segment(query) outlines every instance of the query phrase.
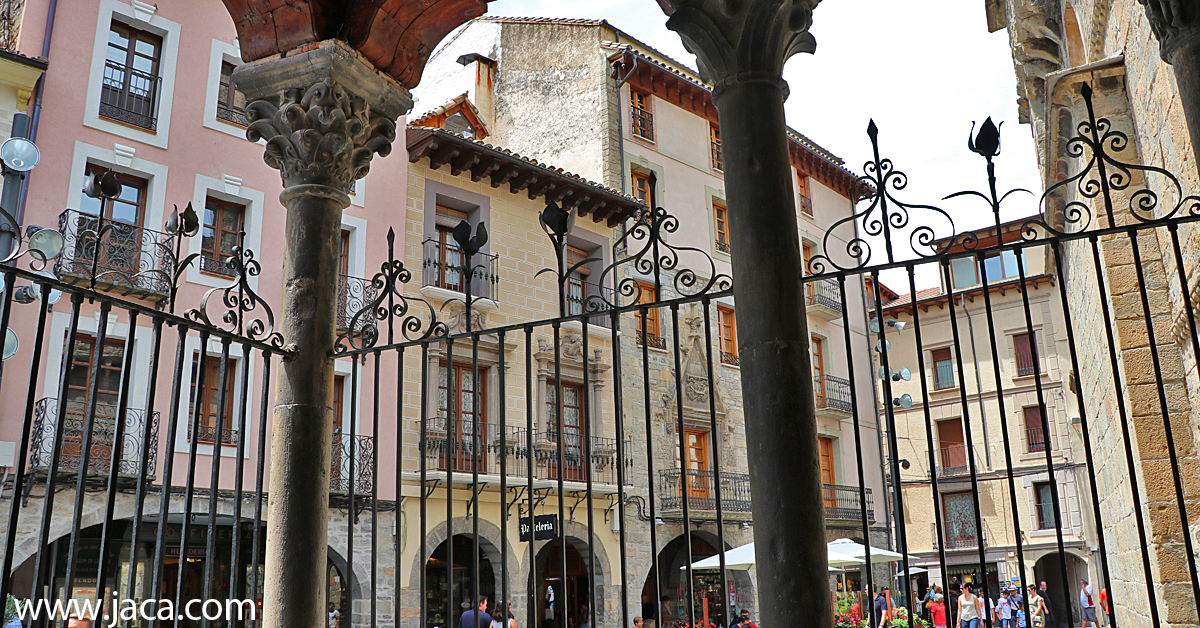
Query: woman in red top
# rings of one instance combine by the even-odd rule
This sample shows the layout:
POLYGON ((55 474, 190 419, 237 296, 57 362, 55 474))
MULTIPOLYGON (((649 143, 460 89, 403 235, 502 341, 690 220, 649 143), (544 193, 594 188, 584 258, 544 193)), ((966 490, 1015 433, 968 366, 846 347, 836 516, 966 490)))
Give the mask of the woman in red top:
POLYGON ((932 598, 926 605, 929 610, 934 628, 946 628, 947 624, 947 613, 943 594, 935 593, 932 598))

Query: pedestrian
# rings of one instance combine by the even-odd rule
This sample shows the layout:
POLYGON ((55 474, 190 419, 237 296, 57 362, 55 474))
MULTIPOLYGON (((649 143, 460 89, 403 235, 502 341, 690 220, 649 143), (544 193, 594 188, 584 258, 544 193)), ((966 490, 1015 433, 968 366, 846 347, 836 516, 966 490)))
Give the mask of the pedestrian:
POLYGON ((643 628, 644 623, 642 616, 635 616, 633 619, 633 628, 643 628))
POLYGON ((1045 610, 1045 625, 1050 626, 1055 625, 1055 621, 1052 604, 1049 598, 1048 590, 1046 581, 1041 581, 1038 591, 1039 596, 1043 599, 1045 610))
POLYGON ((643 617, 643 621, 649 620, 654 621, 657 617, 657 607, 650 594, 643 593, 642 598, 642 603, 641 616, 643 617))
POLYGON ((960 628, 979 628, 981 620, 984 616, 983 602, 980 597, 973 594, 970 583, 962 583, 961 588, 963 593, 959 598, 958 603, 960 628))
POLYGON ((1110 623, 1109 616, 1110 616, 1109 603, 1107 589, 1106 587, 1101 589, 1100 596, 1099 596, 1101 608, 1104 614, 1106 623, 1110 623))
POLYGON ((1096 605, 1093 596, 1093 589, 1086 579, 1080 579, 1080 589, 1079 598, 1083 616, 1081 623, 1081 628, 1086 628, 1088 623, 1092 624, 1093 628, 1099 628, 1096 612, 1096 605))
POLYGON ((889 607, 887 593, 890 591, 886 585, 880 588, 874 603, 875 613, 875 617, 877 622, 876 627, 881 628, 888 625, 889 621, 889 607))
POLYGON ((748 610, 743 609, 741 612, 741 618, 740 625, 744 628, 758 628, 750 619, 748 610))
POLYGON ((660 611, 658 617, 661 625, 665 627, 670 620, 674 619, 674 614, 671 608, 671 599, 669 595, 663 595, 660 600, 660 611))
POLYGON ((947 628, 947 613, 945 599, 942 593, 938 592, 934 592, 926 606, 929 612, 931 622, 934 628, 947 628))
POLYGON ((1011 624, 1012 616, 1012 608, 1009 601, 1009 591, 1005 589, 1001 591, 999 600, 993 613, 993 621, 1002 628, 1012 628, 1011 624))
POLYGON ((327 615, 328 619, 328 628, 339 628, 339 624, 340 612, 334 604, 330 603, 328 606, 328 611, 327 615))
POLYGON ((1029 597, 1028 602, 1029 615, 1032 628, 1044 628, 1046 621, 1046 613, 1047 609, 1044 598, 1040 596, 1037 589, 1032 584, 1028 588, 1029 597))
POLYGON ((581 604, 581 609, 579 623, 580 628, 590 628, 590 619, 589 610, 587 604, 581 604))
POLYGON ((517 628, 515 617, 512 611, 510 602, 502 601, 498 601, 494 606, 495 610, 492 614, 491 628, 517 628))
POLYGON ((492 622, 492 618, 486 611, 488 604, 488 598, 485 594, 477 597, 477 608, 465 610, 460 617, 459 628, 489 628, 492 622))
POLYGON ((958 603, 961 593, 961 585, 956 577, 950 581, 949 587, 946 592, 946 599, 948 615, 948 621, 957 626, 958 608, 958 603))

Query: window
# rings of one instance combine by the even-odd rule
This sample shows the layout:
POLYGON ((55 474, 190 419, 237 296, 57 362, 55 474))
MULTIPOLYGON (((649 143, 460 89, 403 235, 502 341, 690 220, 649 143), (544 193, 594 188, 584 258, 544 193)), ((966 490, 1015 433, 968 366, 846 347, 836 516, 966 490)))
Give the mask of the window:
POLYGON ((236 66, 229 62, 222 62, 216 114, 217 118, 243 127, 248 126, 249 121, 245 113, 246 98, 235 86, 232 75, 236 66))
POLYGON ((1012 279, 1020 277, 1020 266, 1023 260, 1013 251, 1007 250, 983 255, 982 259, 979 263, 980 270, 979 277, 981 282, 985 271, 988 283, 1008 279, 1012 279))
POLYGON ((439 369, 438 390, 438 412, 445 438, 440 446, 439 469, 445 470, 449 467, 455 471, 471 471, 474 463, 482 473, 486 468, 486 446, 485 439, 475 435, 476 405, 478 401, 478 435, 487 435, 486 388, 485 372, 482 367, 473 373, 470 365, 456 364, 449 370, 444 362, 439 369), (456 411, 452 414, 449 399, 452 394, 456 411), (448 381, 452 375, 453 382, 448 381))
POLYGON ((804 275, 808 275, 812 272, 811 267, 811 262, 813 253, 811 244, 806 243, 802 243, 803 271, 804 275))
POLYGON ((819 336, 811 336, 812 366, 814 374, 818 378, 823 378, 824 374, 823 353, 823 341, 819 336))
MULTIPOLYGON (((584 303, 588 296, 588 286, 587 279, 592 272, 586 264, 570 272, 567 278, 567 297, 568 315, 578 315, 584 312, 584 303)), ((566 270, 582 262, 590 256, 584 251, 576 247, 566 246, 566 270)))
POLYGON ((453 230, 460 222, 469 219, 465 212, 438 205, 436 209, 436 240, 432 243, 433 255, 429 263, 434 270, 433 285, 450 290, 462 292, 465 288, 461 271, 463 257, 460 248, 453 238, 453 230))
POLYGON ((650 95, 631 89, 631 129, 632 135, 653 142, 653 115, 650 109, 650 95))
POLYGON ((978 537, 975 519, 975 508, 972 493, 967 492, 943 495, 943 510, 944 536, 947 549, 974 547, 978 546, 978 537))
MULTIPOLYGON (((118 172, 117 176, 123 187, 119 196, 111 200, 97 199, 81 194, 79 212, 68 212, 68 229, 72 229, 77 240, 70 264, 64 264, 64 270, 71 274, 92 275, 91 263, 94 255, 98 260, 96 275, 109 283, 127 285, 139 282, 132 276, 142 269, 141 254, 154 255, 154 250, 143 251, 143 240, 147 239, 141 225, 145 210, 148 181, 118 172)), ((88 177, 106 172, 106 168, 89 164, 86 173, 88 177)))
POLYGON ((239 244, 240 233, 242 229, 244 208, 238 204, 214 198, 207 197, 204 215, 204 225, 202 233, 200 268, 202 272, 232 277, 237 274, 230 260, 234 253, 233 249, 239 244))
POLYGON ((1049 482, 1040 482, 1032 484, 1035 495, 1035 504, 1038 529, 1053 529, 1057 527, 1056 518, 1056 511, 1053 498, 1052 488, 1049 482))
POLYGON ((631 174, 634 196, 644 204, 650 206, 650 183, 648 175, 634 169, 631 174))
MULTIPOLYGON (((641 310, 634 310, 635 322, 635 329, 639 344, 646 342, 651 347, 662 349, 666 348, 665 339, 659 337, 658 309, 654 307, 646 308, 644 323, 641 310)), ((638 304, 648 304, 655 303, 657 299, 654 286, 640 282, 638 282, 640 289, 638 304)))
POLYGON ((813 210, 809 190, 809 178, 807 174, 797 172, 797 188, 800 199, 799 207, 802 214, 813 217, 813 210))
POLYGON ((716 240, 716 247, 717 251, 725 253, 730 253, 730 246, 728 220, 728 213, 725 205, 717 201, 713 201, 713 207, 715 224, 716 240))
POLYGON ((714 124, 710 124, 710 140, 712 164, 713 169, 723 172, 723 162, 720 131, 718 126, 714 124))
POLYGON ((193 419, 189 424, 189 437, 194 420, 197 387, 203 368, 203 380, 198 433, 196 437, 199 442, 216 443, 219 428, 221 444, 236 444, 238 436, 232 425, 235 381, 235 362, 231 359, 226 362, 226 378, 224 384, 225 401, 224 408, 220 408, 222 385, 220 376, 221 372, 221 358, 217 356, 204 356, 202 363, 199 355, 193 359, 193 372, 189 402, 189 414, 193 419))
POLYGON ((110 26, 99 114, 104 117, 153 131, 157 128, 157 104, 160 85, 159 64, 162 47, 162 38, 155 34, 134 28, 118 21, 113 21, 110 26))
POLYGON ((969 287, 979 283, 978 271, 974 259, 969 257, 951 259, 951 270, 954 288, 957 289, 969 287))
POLYGON ((964 435, 961 418, 937 421, 940 456, 941 474, 948 474, 965 473, 968 467, 964 435))
MULTIPOLYGON (((833 464, 833 439, 825 437, 818 437, 822 484, 827 485, 832 485, 836 484, 836 479, 833 464)), ((830 504, 827 500, 826 507, 836 506, 836 502, 830 504)))
POLYGON ((1042 414, 1040 406, 1032 406, 1023 408, 1023 412, 1029 452, 1041 452, 1045 450, 1048 445, 1048 439, 1043 427, 1042 414))
POLYGON ((685 455, 684 466, 687 479, 688 497, 697 508, 710 509, 716 505, 706 505, 711 503, 710 487, 713 475, 708 466, 708 431, 684 429, 685 455), (705 500, 698 503, 694 500, 705 500))
POLYGON ((1017 367, 1017 375, 1020 377, 1033 375, 1039 372, 1034 357, 1032 343, 1032 338, 1030 334, 1019 334, 1013 336, 1014 346, 1014 351, 1017 367))
MULTIPOLYGON (((561 384, 562 396, 562 417, 563 477, 568 480, 586 480, 587 468, 585 453, 586 449, 587 428, 583 412, 584 392, 581 386, 564 382, 561 384)), ((552 380, 546 383, 547 397, 547 441, 557 446, 559 435, 558 394, 559 384, 552 380)), ((557 479, 558 468, 557 456, 548 463, 552 479, 557 479)))
POLYGON ((475 139, 476 133, 475 128, 463 113, 459 110, 446 117, 444 124, 444 128, 449 131, 460 134, 469 139, 475 139))
MULTIPOLYGON (((75 338, 70 356, 71 366, 65 405, 67 414, 82 416, 86 412, 91 392, 89 388, 92 376, 92 367, 95 360, 96 338, 78 333, 75 338)), ((115 417, 117 409, 124 355, 124 340, 106 338, 100 358, 95 390, 97 407, 97 415, 110 419, 115 417)))
POLYGON ((717 309, 718 317, 720 344, 720 358, 722 363, 737 366, 739 363, 737 351, 735 314, 733 309, 719 306, 717 309))
POLYGON ((934 364, 934 386, 935 390, 941 390, 955 387, 955 382, 954 369, 950 348, 933 350, 932 355, 932 360, 934 364))

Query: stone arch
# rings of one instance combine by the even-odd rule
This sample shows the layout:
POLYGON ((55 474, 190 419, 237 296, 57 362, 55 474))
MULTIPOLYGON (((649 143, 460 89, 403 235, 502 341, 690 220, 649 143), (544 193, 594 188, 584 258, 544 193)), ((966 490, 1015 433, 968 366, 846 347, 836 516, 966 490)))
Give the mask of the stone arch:
MULTIPOLYGON (((560 537, 567 541, 586 560, 594 558, 595 570, 596 608, 592 609, 593 626, 605 625, 605 618, 609 605, 620 616, 619 603, 616 592, 621 583, 614 578, 609 557, 603 543, 597 534, 592 534, 590 544, 585 540, 589 538, 587 524, 573 520, 568 520, 561 526, 560 537)), ((536 560, 528 561, 528 549, 524 554, 525 558, 517 582, 527 584, 531 582, 536 569, 536 560)), ((522 624, 527 611, 524 596, 515 596, 513 608, 518 617, 518 622, 522 624)), ((533 554, 535 558, 552 540, 534 542, 533 554)))
MULTIPOLYGON (((420 551, 414 558, 410 568, 409 585, 406 589, 412 589, 415 583, 420 582, 421 574, 429 557, 439 545, 454 535, 472 536, 474 532, 474 519, 470 517, 458 517, 450 521, 450 526, 444 521, 436 525, 426 535, 420 551)), ((501 536, 499 527, 493 523, 480 518, 478 522, 479 528, 480 548, 493 566, 495 581, 499 585, 502 580, 501 566, 502 558, 501 546, 507 546, 508 561, 506 567, 511 590, 511 584, 519 575, 519 566, 514 548, 501 536)))
POLYGON ((1064 5, 1063 22, 1067 42, 1068 62, 1069 67, 1077 67, 1088 63, 1087 50, 1084 44, 1078 18, 1072 4, 1069 2, 1064 5))
POLYGON ((331 546, 327 546, 327 552, 328 558, 337 568, 345 579, 349 573, 349 591, 348 598, 352 601, 366 599, 363 588, 363 578, 360 577, 356 569, 354 572, 350 572, 346 561, 340 552, 331 546))

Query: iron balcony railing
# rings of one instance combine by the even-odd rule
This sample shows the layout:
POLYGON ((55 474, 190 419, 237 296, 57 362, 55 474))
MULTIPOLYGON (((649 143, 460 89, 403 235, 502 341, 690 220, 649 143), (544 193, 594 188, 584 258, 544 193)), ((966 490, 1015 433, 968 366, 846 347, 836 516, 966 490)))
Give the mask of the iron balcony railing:
POLYGON ((159 95, 161 83, 160 77, 108 59, 105 64, 99 115, 124 123, 156 132, 159 95))
POLYGON ((727 241, 722 241, 718 239, 715 242, 715 247, 718 252, 729 254, 731 253, 731 247, 727 241))
POLYGON ((832 279, 823 279, 805 284, 806 299, 808 307, 820 306, 841 313, 843 310, 839 287, 836 281, 832 279))
POLYGON ((15 53, 18 49, 19 35, 25 0, 4 0, 0 9, 0 49, 15 53))
MULTIPOLYGON (((198 436, 197 441, 204 443, 216 444, 218 435, 217 427, 212 425, 200 425, 197 431, 198 436)), ((239 440, 239 431, 235 429, 222 427, 220 430, 220 441, 222 445, 237 445, 239 440)), ((192 427, 189 420, 188 433, 189 440, 193 435, 192 427)))
POLYGON ((968 465, 965 444, 954 443, 940 446, 940 465, 938 471, 940 475, 953 475, 966 473, 968 470, 968 465))
MULTIPOLYGON (((985 545, 987 544, 986 523, 983 533, 978 533, 974 521, 968 520, 964 521, 943 521, 943 537, 945 541, 945 549, 950 550, 977 548, 981 540, 985 545)), ((932 542, 934 549, 939 549, 937 530, 937 523, 931 524, 932 542)))
POLYGON ((714 170, 723 171, 723 158, 721 141, 718 139, 714 139, 710 141, 711 149, 711 156, 714 170))
MULTIPOLYGON (((830 519, 853 520, 861 520, 862 513, 859 487, 854 486, 823 484, 823 496, 825 508, 825 518, 830 519)), ((875 521, 873 506, 872 488, 865 488, 868 521, 875 521)))
POLYGON ((1019 377, 1035 375, 1038 371, 1032 351, 1016 351, 1017 372, 1019 377))
POLYGON ((850 381, 845 379, 830 375, 819 375, 814 377, 814 383, 817 410, 834 410, 849 413, 853 411, 850 381))
POLYGON ((240 126, 247 127, 249 123, 248 117, 243 109, 232 108, 218 104, 216 113, 217 118, 240 126))
POLYGON ((1028 452, 1043 452, 1049 444, 1042 427, 1037 426, 1026 428, 1028 447, 1028 452))
POLYGON ((170 295, 176 264, 174 253, 175 236, 134 225, 72 210, 61 213, 59 221, 59 231, 64 239, 64 248, 55 266, 55 274, 65 282, 88 285, 93 282, 97 289, 111 290, 121 294, 147 297, 153 300, 160 300, 170 295))
MULTIPOLYGON (((371 280, 345 275, 339 275, 337 310, 337 329, 342 330, 348 329, 355 315, 359 313, 365 305, 370 303, 377 298, 377 288, 371 280)), ((368 324, 371 320, 368 314, 363 314, 359 319, 356 325, 356 331, 359 331, 368 324)))
MULTIPOLYGON (((683 470, 676 468, 659 471, 661 506, 663 512, 679 511, 683 509, 683 491, 686 477, 687 499, 687 511, 715 511, 717 503, 717 476, 713 471, 691 469, 683 470)), ((742 473, 721 472, 719 477, 720 501, 723 513, 751 513, 751 499, 749 475, 742 473)))
MULTIPOLYGON (((120 451, 115 447, 118 407, 97 403, 92 424, 92 432, 86 472, 91 475, 106 475, 110 473, 114 456, 117 460, 117 476, 136 477, 141 475, 140 462, 146 456, 148 477, 153 478, 156 470, 159 418, 158 411, 150 413, 137 409, 126 409, 120 451), (150 421, 149 443, 143 443, 147 421, 150 421)), ((83 458, 82 450, 85 437, 87 404, 82 401, 69 401, 66 405, 66 416, 62 418, 63 431, 60 451, 57 462, 53 460, 53 449, 58 436, 60 403, 56 398, 43 398, 35 403, 33 433, 30 453, 30 465, 33 470, 78 472, 83 458)))
MULTIPOLYGON (((566 430, 562 436, 562 479, 566 481, 587 482, 589 467, 593 484, 616 485, 618 481, 617 471, 619 460, 617 454, 617 442, 616 438, 591 436, 580 431, 566 430)), ((531 448, 535 464, 536 479, 559 480, 558 432, 554 429, 535 433, 531 448)), ((627 469, 633 465, 631 441, 625 441, 622 446, 627 469)))
POLYGON ((935 363, 934 390, 942 390, 955 387, 954 367, 952 361, 948 360, 943 360, 935 363))
POLYGON ((635 329, 637 343, 639 346, 645 343, 650 347, 665 350, 667 347, 667 343, 665 338, 661 337, 654 333, 650 332, 644 332, 640 329, 635 329))
POLYGON ((810 217, 814 215, 812 203, 810 197, 806 195, 800 195, 800 209, 801 213, 810 217))
POLYGON ((740 361, 737 353, 722 351, 720 353, 720 359, 723 364, 734 366, 740 366, 740 361))
POLYGON ((654 141, 653 122, 653 115, 648 109, 635 105, 631 105, 631 124, 632 134, 637 137, 650 141, 654 141))
POLYGON ((427 423, 425 437, 421 449, 426 459, 426 469, 471 474, 476 467, 480 475, 499 475, 501 470, 501 459, 504 458, 505 474, 509 477, 527 478, 527 459, 529 448, 527 432, 524 428, 513 426, 503 426, 483 421, 478 426, 481 437, 473 436, 475 427, 473 419, 450 419, 446 417, 434 417, 427 423))
POLYGON ((370 495, 374 486, 373 478, 376 461, 375 450, 375 440, 373 436, 344 434, 336 431, 333 438, 330 477, 330 492, 336 494, 349 494, 352 484, 354 489, 354 494, 370 495))
POLYGON ((1036 514, 1038 518, 1036 522, 1038 529, 1053 529, 1057 527, 1056 518, 1056 514, 1053 502, 1038 502, 1036 505, 1036 514))
MULTIPOLYGON (((430 238, 423 241, 423 285, 437 287, 456 292, 465 293, 466 287, 466 278, 462 266, 466 257, 455 243, 446 243, 430 238)), ((471 261, 471 288, 473 296, 480 298, 494 299, 496 292, 495 288, 498 281, 498 255, 476 254, 471 261)))
POLYGON ((237 274, 236 270, 231 262, 231 258, 226 260, 216 259, 207 255, 202 255, 198 260, 200 270, 204 272, 221 275, 227 277, 235 277, 237 274))

